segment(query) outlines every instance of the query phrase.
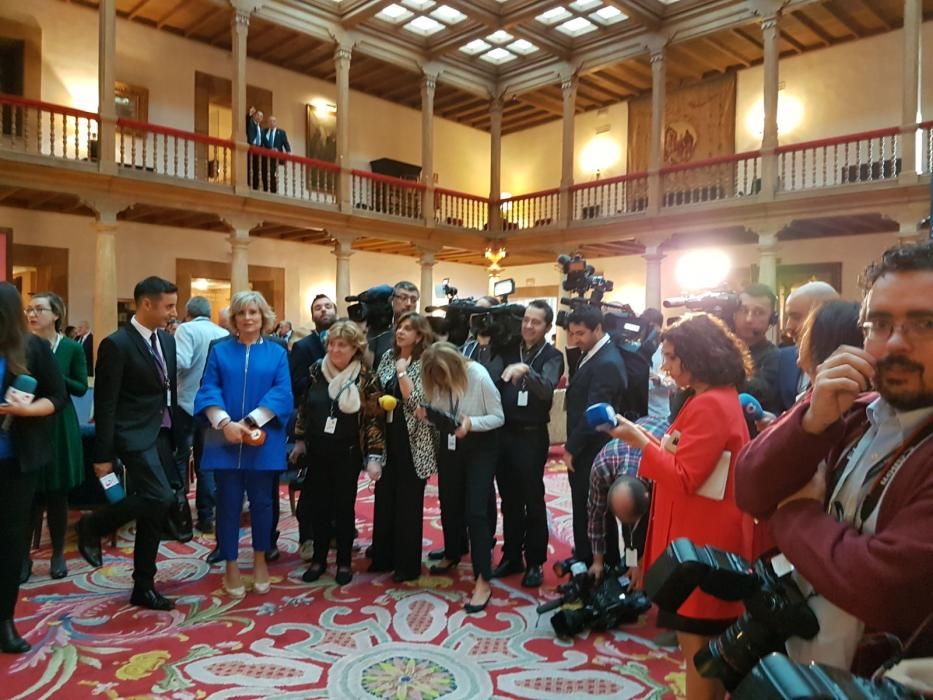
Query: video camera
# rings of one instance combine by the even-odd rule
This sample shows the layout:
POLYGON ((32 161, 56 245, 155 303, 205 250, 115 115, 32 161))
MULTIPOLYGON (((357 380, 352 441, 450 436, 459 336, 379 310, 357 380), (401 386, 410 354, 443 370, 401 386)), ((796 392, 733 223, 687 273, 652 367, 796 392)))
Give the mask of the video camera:
POLYGON ((771 653, 784 651, 787 639, 792 635, 811 640, 819 631, 819 624, 804 595, 791 577, 792 568, 783 569, 784 559, 774 560, 783 566, 779 574, 772 564, 760 559, 752 567, 741 556, 707 546, 697 546, 685 537, 673 541, 645 574, 645 590, 649 598, 663 610, 675 612, 697 587, 703 591, 722 600, 744 602, 746 612, 720 636, 695 655, 694 662, 699 673, 706 677, 720 679, 728 690, 733 691, 762 658, 771 653))
POLYGON ((458 289, 449 285, 449 280, 444 279, 442 291, 448 298, 447 305, 438 308, 445 310, 448 324, 448 340, 459 348, 471 337, 488 336, 494 353, 500 352, 515 342, 521 336, 521 324, 525 309, 521 304, 508 304, 507 298, 515 289, 513 280, 503 280, 497 283, 494 288, 496 295, 502 298, 502 303, 490 307, 479 306, 474 298, 455 299, 458 289))
POLYGON ((366 322, 369 336, 377 335, 388 330, 392 323, 393 315, 391 300, 393 289, 390 285, 384 284, 369 288, 356 296, 347 296, 345 300, 352 303, 347 310, 348 316, 352 321, 359 323, 366 322))
POLYGON ((707 291, 700 295, 680 297, 672 297, 662 301, 664 308, 684 308, 688 311, 697 312, 704 312, 718 317, 726 323, 729 328, 733 327, 734 314, 741 306, 740 296, 731 290, 707 291))
POLYGON ((602 631, 610 630, 620 625, 636 622, 641 614, 650 609, 651 603, 641 591, 631 591, 631 581, 625 574, 625 569, 614 567, 608 570, 601 583, 597 584, 584 562, 569 559, 555 563, 554 570, 560 577, 569 576, 569 580, 558 587, 560 597, 538 606, 537 613, 544 614, 559 607, 563 608, 551 617, 551 624, 558 636, 564 638, 572 637, 587 629, 602 631), (564 607, 578 602, 583 604, 577 608, 564 607))

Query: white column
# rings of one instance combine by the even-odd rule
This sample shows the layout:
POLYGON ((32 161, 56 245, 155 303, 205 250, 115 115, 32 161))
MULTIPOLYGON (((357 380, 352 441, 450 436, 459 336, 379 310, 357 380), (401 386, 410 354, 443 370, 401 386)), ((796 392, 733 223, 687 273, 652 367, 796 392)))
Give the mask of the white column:
POLYGON ((432 251, 422 251, 419 262, 420 266, 420 284, 421 306, 421 313, 425 313, 426 307, 434 304, 434 292, 433 269, 436 264, 435 253, 432 251))
POLYGON ((775 292, 777 288, 777 252, 778 242, 776 233, 758 234, 759 258, 759 269, 758 282, 767 286, 775 292))
POLYGON ((501 148, 503 101, 501 96, 495 96, 491 99, 490 106, 491 125, 490 130, 490 192, 489 231, 501 231, 501 221, 499 200, 501 196, 501 148))
MULTIPOLYGON (((337 163, 341 168, 340 172, 338 192, 341 210, 348 213, 352 211, 352 180, 351 176, 349 140, 350 130, 350 91, 349 82, 352 51, 352 45, 338 43, 334 55, 336 78, 336 133, 337 163)), ((344 308, 346 303, 341 300, 337 308, 344 308)))
POLYGON ((572 220, 572 198, 570 189, 573 184, 574 160, 574 132, 575 104, 578 80, 575 74, 563 78, 561 83, 562 99, 562 151, 560 193, 559 216, 560 220, 566 224, 572 220))
POLYGON ((661 263, 665 256, 660 250, 660 246, 656 244, 646 246, 645 254, 643 256, 646 262, 646 297, 645 308, 652 308, 661 310, 661 263))
POLYGON ((93 328, 96 346, 106 337, 117 329, 117 268, 116 245, 117 219, 118 207, 108 208, 100 207, 97 219, 93 222, 95 233, 95 275, 93 317, 93 328))
POLYGON ((665 116, 666 92, 666 76, 665 49, 664 45, 655 45, 650 51, 650 62, 652 73, 652 108, 648 176, 648 205, 651 210, 656 212, 660 210, 662 193, 660 170, 663 165, 663 131, 665 116))
POLYGON ((241 9, 235 6, 231 21, 231 39, 234 70, 232 78, 232 115, 234 128, 233 135, 235 150, 233 165, 233 181, 236 192, 244 194, 248 193, 248 148, 246 123, 248 107, 247 102, 247 44, 250 13, 249 9, 241 9))
POLYGON ((352 248, 352 237, 340 237, 335 239, 334 250, 332 251, 336 258, 336 291, 337 299, 335 300, 338 311, 338 316, 345 316, 347 309, 346 297, 351 294, 350 264, 350 258, 353 253, 352 248))
POLYGON ((916 123, 920 120, 922 105, 920 99, 920 68, 922 59, 921 28, 923 15, 922 0, 904 0, 904 35, 902 68, 903 82, 902 87, 901 150, 902 166, 901 175, 913 179, 917 171, 917 136, 916 123))
POLYGON ((423 213, 426 225, 430 227, 434 225, 435 214, 434 199, 434 131, 433 127, 434 101, 437 79, 437 74, 425 73, 422 78, 421 90, 422 108, 422 178, 426 188, 424 192, 423 213))
POLYGON ((116 164, 115 160, 116 144, 115 71, 116 46, 115 33, 116 21, 115 0, 99 0, 99 37, 98 82, 100 122, 98 128, 98 167, 102 173, 116 174, 116 164))
POLYGON ((238 292, 250 290, 249 273, 248 250, 250 242, 250 228, 239 224, 230 235, 228 239, 231 251, 231 297, 238 292))
POLYGON ((761 148, 762 154, 762 182, 761 195, 767 199, 772 199, 777 187, 778 165, 775 149, 779 146, 778 121, 779 84, 779 26, 780 16, 776 10, 763 16, 761 22, 763 45, 763 105, 764 111, 763 132, 761 148))

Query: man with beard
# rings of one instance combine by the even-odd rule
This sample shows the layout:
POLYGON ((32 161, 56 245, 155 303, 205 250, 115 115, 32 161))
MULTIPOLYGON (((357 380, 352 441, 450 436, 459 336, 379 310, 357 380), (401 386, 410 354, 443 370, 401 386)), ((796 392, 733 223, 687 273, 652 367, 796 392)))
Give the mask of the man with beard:
POLYGON ((739 506, 758 518, 768 518, 779 549, 796 569, 796 578, 820 622, 820 632, 811 642, 792 637, 787 644, 789 654, 799 662, 815 661, 849 669, 861 640, 872 631, 906 640, 919 631, 910 651, 921 656, 933 653, 933 597, 929 583, 933 579, 933 243, 890 249, 866 274, 868 290, 862 306, 864 348, 842 346, 817 369, 810 394, 743 450, 736 467, 736 499, 739 506))

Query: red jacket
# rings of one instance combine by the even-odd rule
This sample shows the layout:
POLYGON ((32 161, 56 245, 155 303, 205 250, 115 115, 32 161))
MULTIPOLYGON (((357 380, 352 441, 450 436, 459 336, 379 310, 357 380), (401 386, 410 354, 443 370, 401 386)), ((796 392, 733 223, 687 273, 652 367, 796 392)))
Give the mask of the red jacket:
MULTIPOLYGON (((777 504, 807 484, 822 461, 835 466, 841 453, 867 423, 866 406, 878 396, 870 393, 860 397, 846 415, 818 436, 803 432, 801 420, 809 405, 809 398, 789 411, 742 450, 737 467, 736 496, 739 506, 756 517, 770 517, 770 527, 780 549, 822 596, 863 621, 871 629, 895 634, 904 642, 933 611, 933 440, 928 440, 912 453, 889 484, 882 499, 875 534, 864 534, 828 515, 824 504, 811 500, 796 500, 777 510, 777 504)), ((928 627, 921 646, 928 647, 933 633, 928 627)))
MULTIPOLYGON (((655 483, 644 563, 648 568, 674 539, 685 537, 700 545, 709 545, 751 558, 753 520, 738 509, 734 496, 735 462, 741 449, 750 439, 747 426, 735 388, 711 388, 689 399, 681 409, 668 432, 680 431, 681 439, 674 454, 653 444, 648 445, 643 452, 638 473, 655 483), (723 500, 719 501, 697 495, 697 491, 712 473, 724 450, 731 451, 730 471, 723 500)), ((677 612, 687 617, 722 620, 737 617, 745 610, 742 604, 722 601, 698 590, 687 599, 677 612)))

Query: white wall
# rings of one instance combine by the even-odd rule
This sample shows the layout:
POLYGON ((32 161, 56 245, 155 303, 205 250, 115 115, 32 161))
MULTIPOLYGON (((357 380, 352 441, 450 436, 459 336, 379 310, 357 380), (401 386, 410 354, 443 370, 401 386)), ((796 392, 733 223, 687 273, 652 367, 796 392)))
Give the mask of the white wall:
MULTIPOLYGON (((115 79, 149 89, 149 122, 190 131, 194 130, 194 75, 196 71, 232 78, 234 68, 231 53, 129 21, 117 20, 115 79)), ((42 32, 42 100, 96 112, 97 104, 98 12, 56 0, 31 0, 24 10, 4 4, 0 16, 27 23, 38 22, 42 32)), ((350 132, 351 166, 368 170, 370 161, 384 156, 417 164, 421 162, 421 112, 353 91, 350 100, 350 132)), ((482 195, 488 194, 489 170, 489 134, 444 119, 435 118, 435 169, 440 175, 440 186, 482 195)), ((317 98, 335 101, 335 85, 249 58, 247 65, 248 84, 273 91, 273 107, 281 128, 287 130, 294 154, 305 155, 305 105, 317 98)))
MULTIPOLYGON (((158 275, 171 280, 176 276, 176 258, 229 262, 229 246, 224 234, 186 229, 121 222, 117 234, 117 293, 119 298, 131 298, 135 283, 148 275, 158 275)), ((69 315, 71 319, 92 318, 95 258, 95 236, 92 219, 83 217, 0 207, 0 224, 13 228, 13 239, 15 243, 65 248, 69 250, 69 315)), ((317 292, 335 295, 336 260, 327 247, 254 238, 249 247, 249 264, 285 268, 285 304, 284 317, 300 325, 310 324, 309 302, 317 292)), ((420 286, 420 267, 414 258, 356 251, 350 259, 351 288, 355 293, 378 284, 396 282, 405 278, 420 286)), ((433 270, 436 281, 449 276, 464 296, 486 294, 488 281, 485 270, 477 266, 439 262, 433 270)))

